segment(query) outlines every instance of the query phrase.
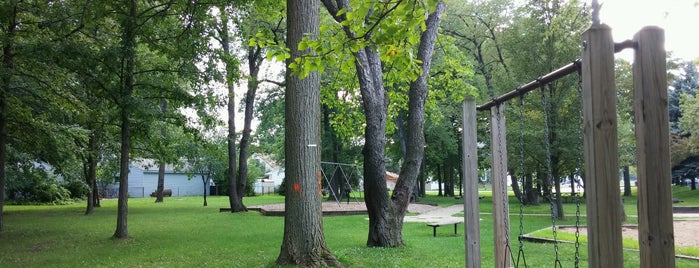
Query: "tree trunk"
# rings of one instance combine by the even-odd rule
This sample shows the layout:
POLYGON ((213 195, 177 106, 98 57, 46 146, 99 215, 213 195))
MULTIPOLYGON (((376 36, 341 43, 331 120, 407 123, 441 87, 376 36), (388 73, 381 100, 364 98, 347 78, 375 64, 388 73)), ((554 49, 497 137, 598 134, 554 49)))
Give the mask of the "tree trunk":
POLYGON ((12 1, 12 12, 6 17, 1 19, 3 25, 7 26, 4 40, 3 41, 3 68, 0 74, 2 77, 2 85, 0 85, 0 234, 3 232, 4 226, 3 214, 4 208, 6 172, 5 173, 6 162, 8 133, 7 129, 9 118, 9 109, 7 100, 10 94, 11 88, 11 80, 14 67, 14 58, 13 60, 14 51, 13 47, 15 34, 18 25, 16 20, 17 12, 16 2, 12 1))
POLYGON ((406 153, 406 142, 405 126, 404 122, 405 112, 402 110, 400 110, 394 119, 394 122, 396 126, 396 132, 397 136, 398 136, 402 159, 405 159, 406 153))
POLYGON ((690 189, 692 190, 696 190, 696 177, 692 177, 691 181, 691 185, 690 189))
POLYGON ((156 198, 155 203, 162 203, 163 201, 164 180, 165 174, 165 169, 166 167, 165 163, 161 162, 158 166, 157 189, 156 187, 156 198))
POLYGON ((443 181, 442 170, 442 165, 438 165, 437 168, 437 173, 438 191, 438 196, 443 196, 442 185, 443 181))
MULTIPOLYGON (((166 165, 165 164, 164 158, 162 155, 161 158, 159 165, 157 185, 156 194, 156 198, 155 202, 158 203, 163 202, 164 179, 165 177, 165 169, 166 165)), ((167 110, 167 101, 163 100, 161 107, 161 112, 164 114, 167 110)), ((164 141, 166 138, 166 133, 165 128, 164 126, 161 130, 161 136, 164 141)))
POLYGON ((89 215, 93 214, 95 205, 95 196, 99 194, 93 186, 96 185, 97 156, 97 135, 95 130, 93 130, 88 140, 87 157, 85 165, 87 165, 86 170, 86 182, 88 186, 87 207, 84 215, 89 215))
POLYGON ((320 18, 317 1, 287 0, 287 41, 291 56, 287 63, 286 79, 287 83, 285 98, 285 156, 286 186, 284 234, 280 254, 275 262, 279 265, 295 265, 304 267, 335 266, 342 266, 326 245, 323 229, 321 183, 318 175, 320 168, 320 74, 315 70, 303 79, 293 74, 288 65, 296 59, 309 54, 309 50, 299 51, 297 47, 303 36, 313 39, 318 38, 320 18))
POLYGON ((207 199, 207 183, 209 176, 204 176, 206 175, 202 174, 200 175, 204 186, 203 195, 203 205, 204 207, 208 206, 207 199))
POLYGON ((564 220, 565 218, 564 210, 562 201, 560 185, 560 176, 557 174, 555 174, 554 179, 556 194, 555 193, 556 199, 555 197, 556 205, 556 210, 557 208, 556 214, 560 220, 564 220))
MULTIPOLYGON (((515 174, 514 170, 510 170, 509 173, 512 174, 511 177, 511 186, 514 193, 516 197, 521 203, 525 203, 523 194, 519 186, 519 182, 517 177, 513 174, 515 174)), ((522 177, 522 181, 524 181, 523 179, 522 177)))
POLYGON ((124 21, 123 48, 123 55, 125 63, 125 68, 122 74, 123 80, 121 91, 120 107, 121 111, 121 137, 119 185, 117 221, 114 238, 122 239, 128 237, 127 221, 128 209, 128 189, 129 157, 131 147, 130 118, 132 99, 132 94, 135 82, 134 76, 136 53, 137 1, 131 0, 129 4, 129 13, 124 21))
POLYGON ((422 74, 410 84, 408 109, 408 126, 406 130, 406 154, 396 186, 391 197, 391 202, 388 219, 391 229, 388 233, 390 236, 388 241, 375 241, 377 246, 385 247, 403 245, 402 232, 403 221, 410 200, 411 192, 416 182, 424 154, 424 111, 427 94, 427 82, 431 63, 432 55, 438 32, 439 25, 446 6, 445 1, 439 1, 434 12, 430 13, 426 21, 426 29, 421 35, 417 58, 422 62, 422 74))
POLYGON ((534 187, 534 181, 531 173, 529 173, 524 175, 524 185, 525 201, 526 199, 525 204, 530 205, 538 205, 539 203, 539 194, 534 187))
POLYGON ((449 192, 449 196, 453 197, 457 195, 455 195, 456 185, 456 170, 452 163, 449 166, 449 185, 450 183, 449 192))
MULTIPOLYGON (((228 175, 229 197, 229 203, 231 210, 233 213, 247 210, 242 201, 242 196, 239 195, 240 189, 238 189, 238 185, 236 167, 236 147, 235 118, 235 98, 234 84, 235 76, 237 76, 237 65, 231 62, 225 61, 226 69, 226 84, 228 96, 227 112, 228 114, 228 135, 227 139, 228 147, 228 163, 229 171, 228 175)), ((224 11, 221 15, 221 43, 224 54, 228 56, 231 55, 230 46, 230 39, 228 25, 228 18, 224 11)))
POLYGON ((92 188, 93 196, 92 194, 93 200, 93 206, 96 207, 101 207, 100 200, 100 194, 99 187, 98 189, 96 178, 94 182, 93 180, 93 184, 90 187, 92 188))
POLYGON ((248 50, 248 67, 250 75, 249 76, 250 78, 247 85, 248 88, 245 97, 244 124, 243 130, 240 142, 239 162, 238 195, 241 204, 243 204, 242 198, 245 196, 245 191, 247 182, 248 168, 248 163, 247 163, 249 155, 248 148, 249 150, 251 131, 251 126, 254 110, 254 104, 257 90, 259 86, 258 77, 261 61, 262 63, 261 49, 257 46, 248 50))
POLYGON ((624 166, 623 169, 623 175, 624 187, 624 191, 623 196, 631 196, 631 184, 630 177, 629 166, 624 166))
POLYGON ((559 220, 564 220, 565 218, 564 211, 561 194, 561 182, 559 170, 558 166, 559 162, 558 156, 552 158, 551 163, 552 161, 552 169, 553 167, 552 176, 555 190, 555 194, 556 214, 559 220))
POLYGON ((537 181, 536 188, 537 194, 541 196, 544 200, 548 200, 550 203, 550 194, 548 188, 548 183, 547 181, 545 172, 541 171, 540 171, 538 172, 537 173, 537 178, 536 183, 537 181))
POLYGON ((418 178, 419 180, 420 189, 419 194, 420 197, 425 197, 426 195, 426 179, 425 162, 425 158, 423 157, 421 164, 420 170, 420 174, 418 178))
MULTIPOLYGON (((392 247, 403 245, 401 236, 403 215, 407 205, 412 187, 415 182, 420 162, 412 163, 414 156, 419 161, 425 148, 414 148, 416 155, 407 157, 400 174, 406 178, 399 178, 398 185, 398 193, 394 189, 393 203, 388 198, 385 178, 386 172, 384 159, 385 143, 386 117, 388 102, 388 97, 383 85, 381 59, 377 48, 370 45, 353 53, 355 59, 355 66, 362 98, 362 102, 366 118, 365 135, 365 142, 363 150, 364 158, 365 201, 369 217, 369 236, 367 242, 368 246, 392 247), (403 205, 404 198, 406 207, 395 207, 403 205), (402 181, 406 179, 408 183, 402 181)), ((338 15, 340 10, 350 11, 349 1, 342 1, 322 0, 323 4, 336 21, 341 23, 345 21, 347 15, 338 15)), ((420 58, 423 62, 423 77, 429 73, 429 62, 432 52, 430 45, 420 43, 420 47, 430 48, 429 51, 420 50, 419 52, 430 57, 420 58)), ((445 5, 440 1, 437 7, 437 11, 429 15, 438 26, 445 5)), ((350 39, 357 39, 357 34, 348 26, 343 26, 343 30, 350 39)), ((428 21, 426 33, 432 31, 428 21)), ((420 103, 417 99, 411 98, 411 102, 420 103)), ((422 133, 423 128, 413 130, 422 133)), ((424 144, 424 135, 419 138, 424 144)), ((369 34, 359 38, 370 38, 369 34)), ((415 122, 422 120, 414 117, 415 122)), ((414 81, 411 85, 411 93, 413 87, 414 81)))

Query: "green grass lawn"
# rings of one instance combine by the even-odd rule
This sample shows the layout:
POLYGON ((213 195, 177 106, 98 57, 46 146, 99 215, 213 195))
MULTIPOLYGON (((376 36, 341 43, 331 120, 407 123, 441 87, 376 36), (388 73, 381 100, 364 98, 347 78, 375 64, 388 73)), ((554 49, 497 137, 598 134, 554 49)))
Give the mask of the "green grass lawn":
MULTIPOLYGON (((209 197, 209 207, 202 207, 202 197, 167 197, 164 203, 154 203, 154 198, 133 198, 129 200, 128 228, 131 238, 124 240, 111 239, 116 223, 116 200, 102 200, 102 208, 96 208, 94 216, 83 216, 85 203, 56 206, 5 206, 5 232, 0 235, 0 267, 262 267, 273 267, 280 248, 283 234, 283 217, 261 216, 258 212, 236 213, 219 213, 219 208, 228 206, 228 197, 209 197)), ((324 226, 327 242, 332 252, 348 267, 464 267, 464 247, 463 226, 459 225, 459 236, 453 236, 451 228, 439 228, 437 237, 432 237, 432 230, 423 223, 405 223, 403 233, 407 246, 393 249, 366 248, 368 222, 365 215, 324 217, 324 226)), ((523 248, 528 267, 552 267, 555 260, 554 244, 526 242, 523 248)), ((530 215, 523 216, 523 232, 527 233, 551 227, 547 203, 539 206, 523 207, 525 214, 545 214, 541 216, 530 215)), ((481 217, 482 259, 483 267, 493 267, 492 217, 485 212, 481 217)), ((518 249, 517 237, 519 233, 519 206, 515 199, 511 204, 512 247, 516 258, 518 249)), ((558 251, 563 267, 573 267, 575 248, 573 244, 558 243, 558 251)), ((244 201, 247 206, 270 203, 283 203, 283 197, 277 196, 246 197, 244 201)), ((428 196, 420 201, 444 206, 462 204, 463 200, 445 197, 428 196)), ((626 267, 639 267, 638 251, 628 250, 624 254, 626 267)), ((699 267, 699 261, 678 260, 677 267, 699 267)), ((585 244, 579 250, 582 268, 586 266, 587 249, 585 244)), ((481 202, 481 211, 492 211, 490 200, 487 196, 481 202)), ((683 193, 686 197, 684 204, 692 204, 699 193, 683 193)), ((574 213, 576 204, 565 204, 566 214, 574 213)), ((574 225, 575 216, 556 224, 574 225)), ((627 209, 635 208, 635 202, 625 202, 627 209)))

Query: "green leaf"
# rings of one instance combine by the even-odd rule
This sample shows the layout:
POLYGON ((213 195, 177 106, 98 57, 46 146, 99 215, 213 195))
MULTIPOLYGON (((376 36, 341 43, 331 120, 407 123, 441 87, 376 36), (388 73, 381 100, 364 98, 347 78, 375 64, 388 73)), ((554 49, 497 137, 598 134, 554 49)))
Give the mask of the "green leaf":
POLYGON ((346 8, 343 8, 339 10, 338 11, 336 15, 336 16, 340 16, 346 13, 347 12, 346 8))
POLYGON ((308 49, 308 44, 305 40, 301 40, 303 41, 299 42, 298 46, 298 50, 300 51, 304 51, 304 50, 308 49))

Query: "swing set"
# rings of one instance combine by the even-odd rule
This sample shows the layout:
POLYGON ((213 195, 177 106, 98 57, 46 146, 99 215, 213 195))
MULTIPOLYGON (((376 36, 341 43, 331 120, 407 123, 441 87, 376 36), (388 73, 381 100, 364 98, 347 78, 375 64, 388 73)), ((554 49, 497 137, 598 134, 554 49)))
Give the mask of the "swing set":
MULTIPOLYGON (((616 101, 614 74, 614 54, 626 48, 634 48, 633 80, 638 179, 638 225, 641 267, 675 267, 675 259, 671 193, 666 61, 664 47, 664 31, 657 27, 645 27, 630 40, 614 44, 609 26, 594 24, 582 35, 582 58, 479 106, 472 100, 464 100, 462 109, 464 124, 463 140, 464 194, 464 224, 466 267, 481 267, 479 210, 478 205, 478 172, 476 112, 490 110, 491 122, 492 192, 493 196, 494 260, 496 267, 527 267, 523 240, 522 202, 519 211, 519 243, 516 258, 510 244, 510 225, 507 189, 507 155, 505 113, 505 102, 520 96, 520 120, 523 121, 523 95, 541 87, 546 156, 547 182, 553 182, 547 107, 550 103, 544 91, 545 86, 562 77, 577 72, 579 77, 583 142, 580 146, 584 153, 584 167, 587 211, 588 267, 623 267, 623 255, 621 227, 623 210, 619 188, 616 101)), ((549 193, 555 256, 554 267, 562 267, 558 250, 557 227, 552 189, 549 193)), ((575 268, 580 264, 579 246, 580 198, 576 196, 576 219, 575 268)), ((524 167, 523 126, 521 122, 519 142, 520 173, 524 167)))
POLYGON ((363 183, 363 179, 357 165, 352 164, 329 162, 321 162, 321 174, 326 185, 323 189, 323 195, 328 194, 339 204, 346 198, 348 204, 351 198, 356 203, 360 202, 358 198, 362 198, 360 184, 363 183))

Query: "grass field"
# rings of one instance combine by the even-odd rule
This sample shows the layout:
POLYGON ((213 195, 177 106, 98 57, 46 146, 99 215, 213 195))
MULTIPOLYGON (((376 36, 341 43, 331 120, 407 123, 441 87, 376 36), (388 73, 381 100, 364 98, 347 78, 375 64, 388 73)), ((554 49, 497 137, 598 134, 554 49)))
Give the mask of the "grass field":
MULTIPOLYGON (((97 208, 94 215, 84 216, 84 203, 56 206, 5 206, 5 232, 0 235, 0 267, 273 267, 280 248, 283 234, 283 217, 265 217, 256 212, 238 213, 221 213, 217 210, 228 205, 227 197, 209 197, 209 207, 202 207, 202 197, 167 197, 164 203, 154 203, 152 198, 133 198, 129 200, 129 240, 115 240, 110 238, 115 229, 117 200, 102 200, 102 208, 97 208)), ((464 267, 464 236, 451 236, 449 228, 439 228, 437 237, 432 237, 432 230, 423 223, 405 223, 403 233, 407 246, 393 249, 369 248, 365 246, 368 224, 365 215, 324 217, 324 226, 327 242, 332 252, 348 267, 464 267)), ((529 267, 553 267, 557 250, 552 243, 527 243, 523 247, 524 258, 529 267)), ((543 216, 522 216, 523 232, 527 233, 550 227, 552 223, 547 204, 522 208, 525 214, 543 213, 543 216)), ((481 224, 483 267, 492 267, 492 216, 484 212, 481 224)), ((512 245, 516 260, 518 250, 519 220, 519 204, 511 198, 512 245)), ((559 243, 557 253, 564 267, 573 267, 575 248, 573 244, 559 243)), ((244 202, 247 206, 283 202, 283 197, 277 196, 246 197, 244 202)), ((444 197, 429 196, 420 201, 442 205, 461 204, 462 200, 444 197)), ((676 192, 683 196, 684 205, 699 204, 699 192, 689 192, 682 189, 676 192)), ((638 251, 629 250, 624 253, 625 267, 639 267, 638 251)), ((699 267, 699 261, 678 260, 677 267, 699 267)), ((491 200, 487 197, 481 200, 481 212, 492 211, 491 200)), ((586 245, 581 245, 579 251, 582 267, 586 267, 586 245)), ((624 203, 631 216, 635 210, 635 201, 630 198, 624 203)), ((575 204, 565 204, 566 214, 575 213, 575 204)), ((557 221, 562 225, 573 225, 576 217, 568 217, 567 221, 557 221)))

